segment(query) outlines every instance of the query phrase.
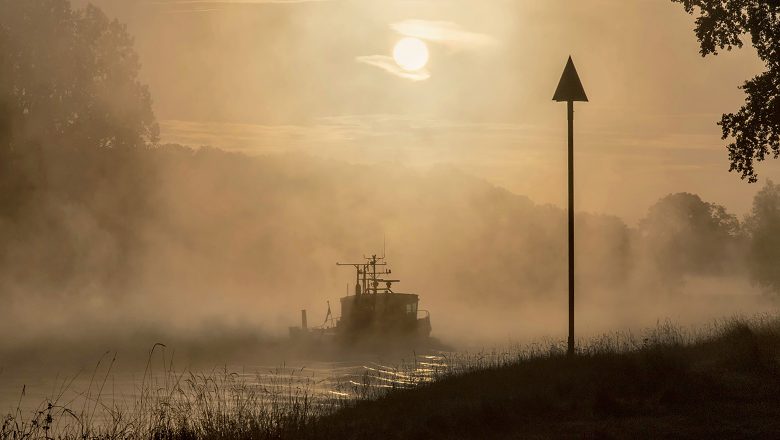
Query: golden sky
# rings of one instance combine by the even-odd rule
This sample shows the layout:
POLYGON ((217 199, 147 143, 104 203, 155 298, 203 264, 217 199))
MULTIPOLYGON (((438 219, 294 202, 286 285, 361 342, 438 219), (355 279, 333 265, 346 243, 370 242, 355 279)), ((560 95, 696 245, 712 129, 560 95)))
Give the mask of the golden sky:
MULTIPOLYGON (((656 199, 670 192, 691 191, 740 215, 747 211, 758 185, 749 185, 728 171, 728 159, 717 122, 723 112, 736 111, 745 99, 737 86, 763 69, 751 47, 702 59, 693 32, 693 18, 669 0, 530 0, 320 1, 294 0, 92 0, 110 15, 128 24, 143 62, 142 79, 150 85, 164 141, 213 146, 259 154, 292 151, 356 162, 384 161, 419 168, 441 163, 450 164, 542 203, 565 204, 565 105, 550 101, 568 55, 572 55, 591 102, 576 104, 576 165, 577 209, 613 213, 633 224, 656 199), (421 74, 409 75, 392 62, 393 45, 404 36, 415 36, 426 42, 431 58, 421 74)), ((780 179, 780 162, 768 162, 758 168, 761 178, 780 179)))

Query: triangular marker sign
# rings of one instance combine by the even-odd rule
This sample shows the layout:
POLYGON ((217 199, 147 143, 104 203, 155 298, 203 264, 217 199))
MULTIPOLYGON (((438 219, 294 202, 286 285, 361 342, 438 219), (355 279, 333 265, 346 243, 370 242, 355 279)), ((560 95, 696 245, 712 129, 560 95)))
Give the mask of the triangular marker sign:
POLYGON ((588 99, 571 57, 570 56, 566 65, 554 95, 553 100, 558 102, 577 101, 587 102, 588 99))

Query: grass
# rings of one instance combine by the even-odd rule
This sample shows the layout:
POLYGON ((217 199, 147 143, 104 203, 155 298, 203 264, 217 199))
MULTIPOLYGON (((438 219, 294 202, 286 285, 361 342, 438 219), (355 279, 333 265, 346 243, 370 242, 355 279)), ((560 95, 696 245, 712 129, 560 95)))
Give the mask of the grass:
POLYGON ((171 362, 163 376, 144 375, 144 382, 134 402, 121 406, 102 397, 106 378, 96 377, 81 402, 61 402, 57 396, 26 417, 19 411, 6 417, 0 430, 0 440, 60 438, 85 439, 174 439, 485 438, 547 438, 551 437, 600 438, 700 438, 706 436, 746 438, 773 438, 780 430, 780 319, 763 315, 749 320, 733 319, 716 322, 707 327, 689 330, 665 322, 637 337, 630 333, 612 333, 580 344, 577 356, 568 359, 563 345, 554 341, 490 352, 454 354, 422 361, 416 359, 393 369, 367 370, 359 379, 343 382, 329 394, 320 393, 304 373, 280 373, 252 380, 224 370, 206 374, 176 373, 171 362))

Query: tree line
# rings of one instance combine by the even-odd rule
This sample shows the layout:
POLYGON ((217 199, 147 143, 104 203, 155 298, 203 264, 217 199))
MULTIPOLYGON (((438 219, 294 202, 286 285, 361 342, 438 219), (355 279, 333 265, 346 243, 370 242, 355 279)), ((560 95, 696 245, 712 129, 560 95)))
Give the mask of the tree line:
MULTIPOLYGON (((163 289, 222 289, 229 283, 243 293, 261 290, 285 296, 285 289, 306 289, 294 269, 308 263, 317 268, 311 278, 327 281, 332 257, 364 253, 362 238, 378 230, 396 231, 396 248, 408 249, 406 258, 431 280, 431 289, 446 288, 465 300, 482 291, 485 298, 517 298, 549 293, 565 278, 564 212, 560 208, 540 205, 453 170, 436 170, 425 175, 373 166, 356 167, 308 158, 252 158, 213 149, 161 144, 148 88, 139 81, 140 62, 126 28, 93 6, 74 10, 67 0, 0 0, 0 287, 4 292, 54 292, 75 296, 88 289, 111 292, 163 289), (392 189, 380 201, 372 191, 371 182, 378 172, 392 189)), ((586 283, 611 287, 626 285, 638 271, 674 291, 690 276, 744 275, 776 295, 780 288, 780 186, 768 181, 755 197, 750 215, 741 220, 722 207, 689 193, 670 194, 654 203, 636 227, 629 227, 619 218, 578 213, 578 269, 586 283)))

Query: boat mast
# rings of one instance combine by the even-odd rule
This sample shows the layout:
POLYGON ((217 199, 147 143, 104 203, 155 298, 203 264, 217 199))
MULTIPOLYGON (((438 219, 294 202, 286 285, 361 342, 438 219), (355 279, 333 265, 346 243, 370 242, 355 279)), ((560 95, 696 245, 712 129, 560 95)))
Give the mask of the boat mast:
MULTIPOLYGON (((379 290, 378 286, 380 282, 398 282, 398 280, 387 280, 378 278, 377 275, 386 275, 392 272, 388 269, 377 272, 377 266, 386 266, 385 257, 379 257, 373 255, 370 257, 363 257, 366 261, 359 263, 336 263, 337 266, 353 266, 356 270, 356 275, 355 294, 358 295, 371 293, 376 294, 379 290)), ((388 287, 381 290, 385 291, 390 291, 390 284, 388 287)))

